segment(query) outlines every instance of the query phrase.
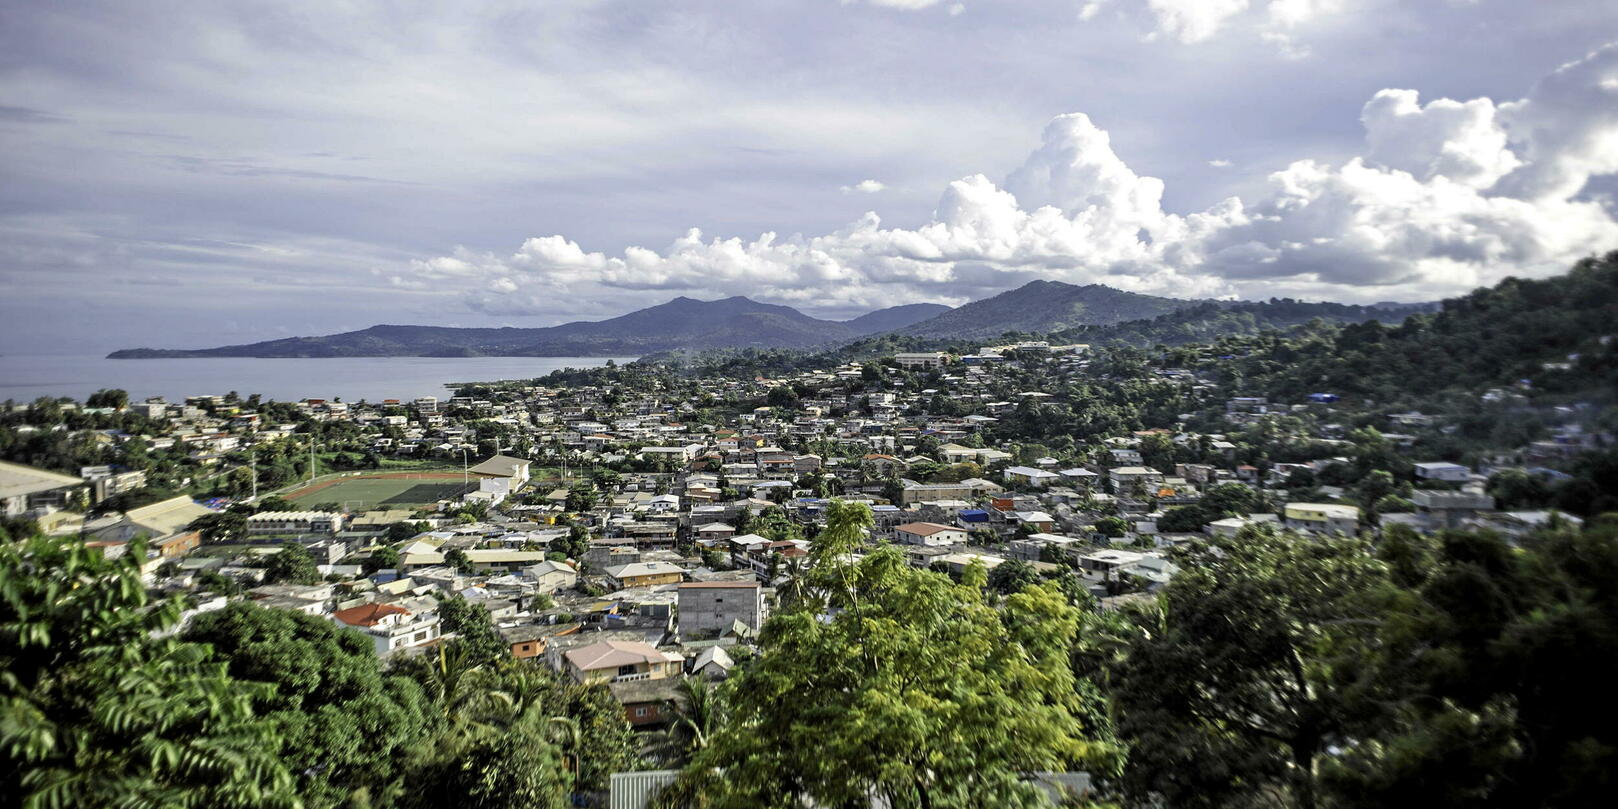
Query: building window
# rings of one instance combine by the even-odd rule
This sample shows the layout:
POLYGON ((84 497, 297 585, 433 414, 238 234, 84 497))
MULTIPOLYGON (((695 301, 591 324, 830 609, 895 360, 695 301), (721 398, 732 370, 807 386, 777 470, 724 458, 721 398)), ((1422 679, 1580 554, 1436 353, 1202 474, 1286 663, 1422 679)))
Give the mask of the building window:
POLYGON ((637 707, 634 711, 635 718, 643 718, 648 715, 650 709, 646 707, 637 707))

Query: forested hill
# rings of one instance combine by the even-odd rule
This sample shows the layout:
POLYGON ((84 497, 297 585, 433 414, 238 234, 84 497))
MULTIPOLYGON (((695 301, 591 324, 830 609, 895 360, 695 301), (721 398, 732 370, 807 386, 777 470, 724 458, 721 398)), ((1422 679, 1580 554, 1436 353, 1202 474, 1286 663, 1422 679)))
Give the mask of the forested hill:
POLYGON ((1271 299, 1267 301, 1206 301, 1153 318, 1103 326, 1084 326, 1057 331, 1047 335, 1053 343, 1118 343, 1143 346, 1208 342, 1222 337, 1256 333, 1268 330, 1286 330, 1318 319, 1329 323, 1358 323, 1370 320, 1397 323, 1411 314, 1437 310, 1438 303, 1353 305, 1328 302, 1307 302, 1288 299, 1271 299))
POLYGON ((943 339, 974 340, 996 338, 1007 332, 1047 332, 1079 326, 1106 325, 1152 317, 1190 306, 1196 302, 1132 293, 1097 284, 1078 286, 1054 281, 1033 281, 1019 288, 961 306, 932 318, 896 330, 897 335, 943 339))
POLYGON ((1542 280, 1512 279, 1442 302, 1439 312, 1412 315, 1397 326, 1370 321, 1288 338, 1273 334, 1215 344, 1215 352, 1236 354, 1234 360, 1207 360, 1227 374, 1241 376, 1243 386, 1253 392, 1294 400, 1318 391, 1390 401, 1402 397, 1429 396, 1449 391, 1474 391, 1493 386, 1521 385, 1545 393, 1612 398, 1618 384, 1618 251, 1601 258, 1581 261, 1568 274, 1542 280))

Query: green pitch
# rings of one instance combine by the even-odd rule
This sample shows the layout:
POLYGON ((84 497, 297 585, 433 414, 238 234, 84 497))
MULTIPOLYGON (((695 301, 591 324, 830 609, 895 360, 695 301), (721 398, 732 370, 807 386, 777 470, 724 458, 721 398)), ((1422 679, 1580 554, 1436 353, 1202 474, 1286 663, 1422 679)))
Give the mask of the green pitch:
POLYGON ((449 479, 439 476, 412 475, 407 477, 370 477, 342 479, 323 483, 293 493, 287 498, 297 504, 310 506, 326 503, 337 503, 345 510, 358 511, 380 508, 393 508, 429 505, 440 500, 456 498, 470 489, 477 489, 475 480, 470 486, 464 485, 459 476, 449 479))

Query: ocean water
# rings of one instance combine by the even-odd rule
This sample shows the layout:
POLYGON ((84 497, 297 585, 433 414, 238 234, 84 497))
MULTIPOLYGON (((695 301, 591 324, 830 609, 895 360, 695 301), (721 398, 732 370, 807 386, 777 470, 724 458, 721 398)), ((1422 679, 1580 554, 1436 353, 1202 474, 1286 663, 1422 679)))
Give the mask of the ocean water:
POLYGON ((68 396, 80 401, 100 388, 122 388, 136 401, 158 395, 177 402, 187 396, 238 392, 243 398, 255 392, 270 400, 293 401, 308 398, 379 401, 387 398, 410 399, 420 396, 444 396, 450 383, 534 378, 565 367, 579 368, 602 367, 610 358, 620 363, 632 361, 634 357, 331 358, 313 359, 216 358, 112 360, 97 356, 27 355, 0 355, 0 401, 29 402, 41 396, 68 396))

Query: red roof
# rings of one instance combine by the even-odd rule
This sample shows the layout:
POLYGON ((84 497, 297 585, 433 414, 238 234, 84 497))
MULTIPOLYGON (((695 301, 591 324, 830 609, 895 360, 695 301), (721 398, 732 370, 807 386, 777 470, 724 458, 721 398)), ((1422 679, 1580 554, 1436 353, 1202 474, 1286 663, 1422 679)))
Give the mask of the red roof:
POLYGON ((372 603, 337 611, 332 615, 337 621, 353 626, 363 626, 368 627, 377 625, 388 615, 408 615, 409 611, 395 605, 372 603))

